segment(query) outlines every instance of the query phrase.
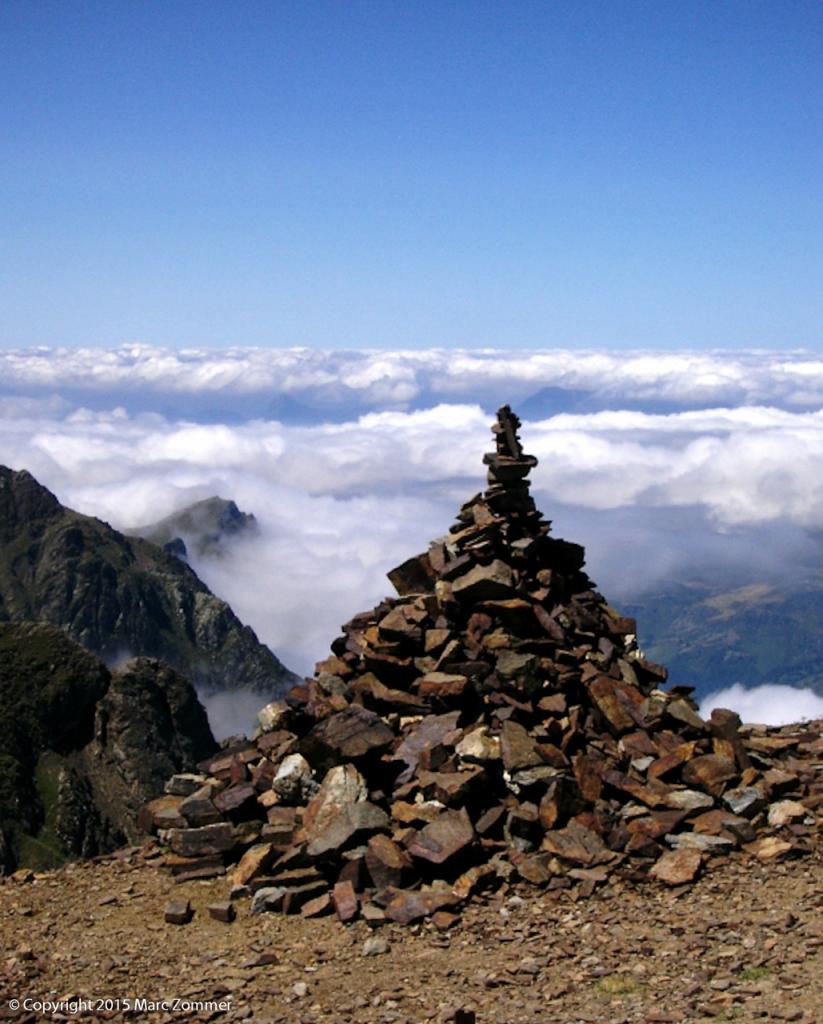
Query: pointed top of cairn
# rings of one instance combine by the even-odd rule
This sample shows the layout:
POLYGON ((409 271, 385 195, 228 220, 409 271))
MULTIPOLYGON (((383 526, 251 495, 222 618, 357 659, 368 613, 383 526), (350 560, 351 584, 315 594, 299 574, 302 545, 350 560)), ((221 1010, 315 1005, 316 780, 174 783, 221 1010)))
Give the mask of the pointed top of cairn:
MULTIPOLYGON (((449 583, 472 563, 484 565, 499 561, 525 569, 527 565, 533 570, 553 564, 563 572, 577 573, 582 567, 585 555, 581 546, 549 538, 551 523, 543 518, 530 494, 528 475, 538 462, 536 457, 524 453, 519 437, 520 420, 507 404, 497 411, 497 418, 491 429, 495 440, 495 451, 486 453, 482 458, 488 469, 486 490, 473 496, 462 506, 448 535, 432 542, 427 552, 412 557, 389 573, 388 577, 400 596, 434 591, 439 583, 449 583), (552 557, 548 563, 549 547, 552 557)), ((576 581, 579 590, 586 590, 591 582, 581 575, 576 581)))
POLYGON ((501 505, 501 511, 534 511, 534 505, 529 496, 528 474, 538 463, 534 456, 524 454, 518 434, 520 420, 507 404, 497 411, 497 422, 491 427, 495 442, 495 451, 484 454, 483 461, 488 467, 488 488, 485 497, 488 503, 501 505))

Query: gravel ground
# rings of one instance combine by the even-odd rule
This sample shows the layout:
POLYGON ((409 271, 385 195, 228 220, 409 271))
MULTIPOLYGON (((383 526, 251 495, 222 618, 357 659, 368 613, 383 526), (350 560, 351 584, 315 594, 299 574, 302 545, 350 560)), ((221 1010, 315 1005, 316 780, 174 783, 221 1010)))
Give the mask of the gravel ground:
POLYGON ((175 885, 166 872, 140 852, 101 862, 73 864, 54 872, 7 879, 0 886, 0 1019, 30 1022, 44 1020, 249 1021, 259 1024, 348 1024, 355 1021, 396 1024, 426 1021, 489 1024, 546 1024, 735 1021, 823 1021, 823 851, 817 847, 809 856, 767 865, 741 853, 716 866, 693 885, 677 889, 616 879, 586 900, 575 900, 573 892, 510 888, 470 904, 452 928, 384 926, 372 932, 362 920, 345 927, 330 917, 314 920, 270 914, 251 916, 248 901, 238 903, 236 920, 225 924, 208 916, 207 905, 227 899, 227 878, 175 885), (189 898, 195 914, 189 925, 167 924, 163 914, 170 899, 189 898))

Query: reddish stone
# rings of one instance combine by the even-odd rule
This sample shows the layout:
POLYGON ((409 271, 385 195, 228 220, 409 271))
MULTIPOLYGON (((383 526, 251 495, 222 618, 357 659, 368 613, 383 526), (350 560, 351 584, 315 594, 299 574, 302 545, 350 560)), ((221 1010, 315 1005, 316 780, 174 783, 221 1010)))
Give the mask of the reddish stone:
POLYGON ((522 725, 509 720, 504 722, 501 732, 501 752, 505 769, 510 773, 544 763, 536 742, 522 725))
POLYGON ((241 816, 256 805, 257 792, 254 786, 247 783, 234 785, 229 788, 218 793, 214 798, 214 805, 220 813, 236 819, 241 816))
POLYGON ((376 834, 369 839, 365 856, 366 867, 376 888, 384 889, 390 886, 400 886, 404 876, 412 866, 410 855, 387 835, 383 834, 376 834))
POLYGON ((432 698, 448 704, 457 701, 464 693, 468 684, 468 680, 466 676, 435 671, 427 674, 418 680, 416 687, 421 698, 432 698))
POLYGON ((354 889, 350 881, 341 881, 335 884, 332 893, 332 900, 336 914, 342 923, 346 923, 357 916, 359 905, 354 889))
POLYGON ((587 866, 607 862, 614 859, 614 854, 607 849, 598 834, 573 820, 566 828, 546 833, 541 844, 542 849, 563 859, 587 866))
POLYGON ((437 864, 441 864, 464 851, 474 840, 474 830, 465 809, 444 811, 440 816, 417 833, 407 847, 413 857, 437 864))
POLYGON ((300 911, 301 915, 306 918, 313 918, 326 915, 332 911, 332 902, 331 897, 327 891, 314 898, 309 900, 301 906, 300 911))
POLYGON ((253 846, 245 852, 233 872, 232 881, 234 885, 244 885, 257 876, 263 874, 271 867, 279 851, 270 843, 261 843, 253 846))
POLYGON ((459 806, 465 802, 470 793, 476 792, 486 778, 486 773, 483 767, 479 765, 465 765, 459 771, 447 772, 432 772, 422 770, 418 772, 418 779, 421 791, 429 799, 434 799, 444 804, 459 806))
POLYGON ((386 575, 400 596, 431 591, 434 587, 435 575, 428 553, 424 553, 408 559, 386 575))
POLYGON ((228 852, 236 846, 236 840, 232 826, 227 823, 220 823, 192 829, 172 829, 169 833, 169 840, 172 851, 182 856, 208 856, 228 852))
POLYGON ((652 763, 647 770, 648 779, 656 779, 662 777, 694 757, 696 746, 696 741, 682 743, 652 763))
POLYGON ((353 704, 347 710, 334 714, 315 725, 304 741, 305 755, 311 764, 333 764, 356 760, 386 750, 394 740, 394 733, 375 713, 353 704))
POLYGON ((603 774, 607 767, 605 759, 596 753, 578 755, 573 762, 574 775, 583 798, 592 803, 600 799, 603 787, 603 774))
POLYGON ((407 714, 413 714, 428 710, 428 705, 425 700, 418 696, 405 690, 393 689, 386 686, 372 673, 367 673, 352 681, 352 692, 359 702, 365 706, 382 713, 396 711, 407 714))
POLYGON ((386 917, 401 924, 408 924, 425 917, 429 917, 442 908, 455 906, 459 901, 450 890, 439 890, 425 891, 399 891, 386 906, 385 911, 386 917))
POLYGON ((736 770, 734 762, 728 759, 712 754, 694 758, 685 765, 682 772, 682 778, 685 783, 700 789, 716 797, 721 795, 727 782, 735 778, 736 770))
POLYGON ((696 876, 701 866, 703 858, 699 850, 687 848, 682 848, 664 853, 649 871, 649 875, 671 886, 677 886, 692 882, 696 876))

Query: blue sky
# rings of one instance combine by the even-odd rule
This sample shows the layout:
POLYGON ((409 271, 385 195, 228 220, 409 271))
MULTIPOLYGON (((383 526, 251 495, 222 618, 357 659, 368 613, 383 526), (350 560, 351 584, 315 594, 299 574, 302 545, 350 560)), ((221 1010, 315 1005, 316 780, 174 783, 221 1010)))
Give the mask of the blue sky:
POLYGON ((821 347, 823 323, 823 5, 803 2, 217 3, 40 2, 7 0, 0 6, 0 233, 0 346, 153 344, 158 345, 462 346, 821 347))

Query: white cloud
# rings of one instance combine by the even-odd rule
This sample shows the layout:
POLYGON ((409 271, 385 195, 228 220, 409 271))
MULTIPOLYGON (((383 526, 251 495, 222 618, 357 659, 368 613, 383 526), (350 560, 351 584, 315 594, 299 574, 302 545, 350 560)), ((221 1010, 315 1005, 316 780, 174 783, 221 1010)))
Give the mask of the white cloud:
POLYGON ((438 402, 480 401, 487 408, 503 401, 520 402, 547 388, 586 393, 617 408, 631 402, 666 401, 689 405, 773 404, 789 408, 823 404, 823 358, 809 352, 779 353, 758 351, 630 352, 590 351, 556 349, 543 351, 456 350, 366 351, 243 348, 174 350, 141 345, 125 345, 115 349, 79 348, 37 348, 0 351, 0 378, 6 391, 41 390, 99 392, 122 391, 125 395, 216 396, 243 416, 243 401, 254 395, 263 402, 285 397, 317 401, 322 396, 360 411, 387 405, 402 407, 438 402))
POLYGON ((708 718, 713 708, 728 708, 737 712, 746 723, 778 726, 811 719, 823 718, 823 698, 810 690, 780 685, 764 685, 747 689, 738 683, 728 688, 708 695, 701 705, 701 713, 708 718))
POLYGON ((535 494, 545 515, 559 519, 558 534, 589 544, 589 570, 607 594, 635 590, 687 564, 726 558, 738 564, 786 561, 791 573, 808 552, 797 539, 805 527, 823 527, 823 411, 791 409, 798 395, 823 397, 823 361, 807 354, 492 352, 319 352, 312 350, 169 351, 133 345, 116 350, 41 350, 0 353, 0 379, 9 395, 0 398, 0 462, 31 471, 67 504, 126 528, 150 523, 194 500, 217 494, 234 499, 261 522, 261 536, 255 544, 237 544, 229 560, 203 562, 198 568, 209 584, 295 669, 309 672, 345 621, 389 592, 385 572, 448 528, 460 503, 485 485, 481 455, 490 445, 488 406, 551 386, 614 398, 611 411, 537 412, 523 424, 524 445, 541 460, 533 476, 535 494), (662 413, 618 406, 625 399, 676 399, 686 405, 725 396, 731 404, 662 413), (271 396, 287 394, 305 401, 305 424, 258 414, 271 396), (182 395, 202 399, 212 418, 189 414, 182 395), (156 395, 174 396, 174 402, 157 405, 156 395), (775 405, 742 404, 767 399, 775 405))

